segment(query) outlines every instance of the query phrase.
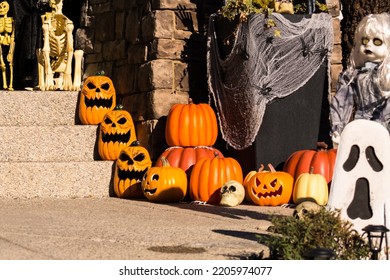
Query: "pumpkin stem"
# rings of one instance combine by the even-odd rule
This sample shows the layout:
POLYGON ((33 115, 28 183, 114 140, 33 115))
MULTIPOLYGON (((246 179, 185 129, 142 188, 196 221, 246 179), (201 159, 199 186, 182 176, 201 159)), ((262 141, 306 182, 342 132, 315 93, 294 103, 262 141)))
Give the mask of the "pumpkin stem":
POLYGON ((317 145, 317 149, 320 150, 327 150, 328 146, 325 142, 317 142, 316 145, 317 145))
POLYGON ((268 167, 271 172, 276 172, 276 171, 272 164, 270 163, 269 162, 268 167))
POLYGON ((105 71, 103 70, 101 70, 97 72, 96 75, 97 76, 105 76, 105 71))
POLYGON ((161 158, 162 164, 162 166, 166 167, 164 166, 170 166, 169 162, 166 157, 162 156, 161 158))
POLYGON ((314 167, 312 166, 311 165, 309 173, 312 174, 313 174, 314 170, 314 167))
POLYGON ((259 168, 258 172, 262 172, 264 169, 264 164, 260 164, 260 168, 259 168))

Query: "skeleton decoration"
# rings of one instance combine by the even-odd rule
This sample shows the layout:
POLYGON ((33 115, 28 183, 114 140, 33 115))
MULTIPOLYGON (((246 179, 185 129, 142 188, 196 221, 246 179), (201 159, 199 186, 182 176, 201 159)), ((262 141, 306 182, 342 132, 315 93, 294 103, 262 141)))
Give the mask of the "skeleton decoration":
POLYGON ((315 202, 311 201, 304 201, 296 206, 295 210, 293 215, 299 219, 303 220, 308 212, 313 212, 315 213, 320 211, 322 207, 315 202))
POLYGON ((10 7, 8 1, 1 1, 0 4, 0 66, 2 74, 3 84, 3 89, 13 90, 13 65, 14 61, 15 37, 15 27, 13 18, 7 16, 10 7), (6 59, 9 65, 9 85, 7 79, 7 72, 6 65, 4 60, 3 47, 4 49, 8 48, 8 53, 6 59))
POLYGON ((335 169, 330 191, 327 209, 341 209, 340 215, 345 219, 349 220, 357 231, 362 233, 362 229, 369 224, 380 225, 390 227, 390 194, 389 190, 390 174, 390 139, 389 132, 379 123, 367 120, 359 119, 351 122, 346 126, 341 136, 335 164, 335 169))
POLYGON ((63 0, 50 0, 49 4, 52 11, 42 15, 43 48, 37 50, 38 66, 38 84, 37 88, 40 90, 72 90, 79 91, 81 84, 83 50, 74 50, 73 43, 74 42, 72 33, 74 28, 73 22, 64 15, 62 13, 63 0), (74 76, 72 82, 72 62, 74 56, 74 76))
POLYGON ((332 139, 336 146, 339 141, 341 133, 346 125, 351 119, 353 114, 353 119, 365 119, 378 122, 384 125, 390 132, 390 103, 388 99, 390 95, 390 14, 386 13, 380 14, 371 14, 362 19, 356 29, 354 44, 350 57, 350 61, 346 70, 339 77, 336 94, 332 99, 330 109, 330 114, 332 125, 332 139))
POLYGON ((237 181, 233 180, 229 180, 221 187, 220 192, 221 199, 219 204, 222 206, 227 206, 232 207, 237 206, 242 203, 245 197, 245 190, 242 184, 241 184, 237 181))

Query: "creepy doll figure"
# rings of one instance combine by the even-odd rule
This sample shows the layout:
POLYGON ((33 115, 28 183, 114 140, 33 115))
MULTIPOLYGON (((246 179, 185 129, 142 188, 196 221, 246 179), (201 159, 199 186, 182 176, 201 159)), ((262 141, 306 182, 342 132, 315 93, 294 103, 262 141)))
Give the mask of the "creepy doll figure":
POLYGON ((335 145, 339 144, 340 135, 347 123, 353 119, 365 119, 378 122, 384 125, 390 132, 390 101, 388 102, 390 95, 390 14, 386 13, 379 14, 371 14, 363 18, 357 27, 355 34, 353 47, 350 56, 350 60, 346 70, 340 75, 337 86, 337 91, 330 104, 331 131, 332 139, 335 145))

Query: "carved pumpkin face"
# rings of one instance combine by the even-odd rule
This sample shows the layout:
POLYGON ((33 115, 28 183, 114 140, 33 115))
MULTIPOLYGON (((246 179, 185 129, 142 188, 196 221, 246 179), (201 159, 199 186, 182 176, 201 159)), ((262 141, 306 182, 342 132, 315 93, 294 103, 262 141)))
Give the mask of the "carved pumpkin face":
POLYGON ((145 147, 140 146, 138 141, 134 141, 131 146, 123 148, 120 153, 118 158, 116 161, 114 179, 114 190, 117 196, 121 198, 144 198, 143 192, 141 186, 142 179, 147 170, 152 167, 152 162, 149 153, 145 147))
POLYGON ((259 172, 252 176, 248 184, 248 192, 249 196, 254 203, 261 206, 276 206, 288 203, 292 197, 293 185, 294 180, 292 176, 288 173, 279 171, 276 171, 272 168, 271 172, 259 172))
POLYGON ((88 124, 92 125, 101 123, 106 113, 114 109, 116 105, 116 92, 112 81, 109 77, 101 75, 91 76, 87 78, 80 93, 79 108, 79 115, 80 121, 84 124, 88 124))
POLYGON ((125 110, 120 109, 116 109, 107 113, 104 117, 102 121, 99 126, 100 128, 98 145, 98 149, 100 157, 105 160, 116 160, 119 156, 120 151, 125 147, 129 146, 133 142, 136 140, 135 127, 130 113, 125 110))
POLYGON ((142 187, 144 194, 150 201, 157 202, 178 202, 184 198, 186 194, 187 190, 187 176, 184 170, 178 167, 170 166, 168 162, 165 158, 161 158, 163 165, 159 167, 152 167, 146 172, 142 181, 142 187))

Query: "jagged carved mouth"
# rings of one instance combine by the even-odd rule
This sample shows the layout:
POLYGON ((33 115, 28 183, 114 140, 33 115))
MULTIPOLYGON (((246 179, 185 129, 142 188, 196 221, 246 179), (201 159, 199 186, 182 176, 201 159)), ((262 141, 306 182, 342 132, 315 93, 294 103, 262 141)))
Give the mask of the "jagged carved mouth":
POLYGON ((279 187, 279 189, 273 192, 261 193, 256 193, 255 189, 252 188, 252 190, 253 194, 254 194, 259 198, 267 198, 276 197, 281 195, 283 190, 283 186, 279 187))
POLYGON ((124 134, 116 133, 115 134, 105 133, 102 132, 102 138, 101 136, 102 142, 109 143, 107 142, 120 143, 128 143, 130 140, 131 135, 131 131, 129 130, 128 132, 124 134))
POLYGON ((87 107, 93 107, 95 106, 99 108, 99 107, 106 108, 111 108, 113 103, 112 97, 108 99, 101 98, 97 98, 93 99, 94 98, 88 98, 86 96, 84 100, 87 107))
POLYGON ((125 179, 136 180, 137 182, 141 182, 143 177, 146 172, 146 170, 142 171, 135 171, 123 170, 118 168, 118 178, 121 180, 127 180, 125 179))

